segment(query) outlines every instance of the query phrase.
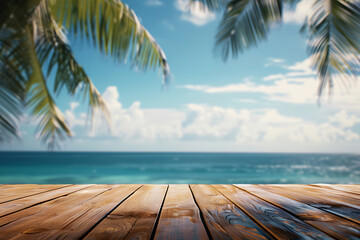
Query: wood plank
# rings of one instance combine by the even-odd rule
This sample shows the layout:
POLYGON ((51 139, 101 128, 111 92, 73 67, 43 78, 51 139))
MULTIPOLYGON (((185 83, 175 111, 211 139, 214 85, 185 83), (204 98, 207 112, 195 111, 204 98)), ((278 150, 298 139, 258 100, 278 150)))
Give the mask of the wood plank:
MULTIPOLYGON (((17 187, 21 186, 24 184, 18 185, 20 184, 0 184, 0 191, 1 191, 14 188, 17 187)), ((32 184, 30 185, 34 185, 36 184, 32 184)))
POLYGON ((281 185, 276 185, 276 187, 284 188, 289 189, 293 191, 301 192, 308 195, 311 195, 318 198, 319 197, 323 198, 332 199, 345 205, 351 207, 355 208, 360 209, 360 196, 340 191, 337 190, 321 188, 308 185, 298 184, 292 184, 287 186, 281 185))
POLYGON ((167 185, 147 185, 143 186, 121 204, 93 229, 84 239, 126 239, 150 239, 153 229, 165 195, 167 189, 167 185))
POLYGON ((38 194, 44 192, 50 191, 56 189, 62 188, 70 185, 45 185, 29 184, 25 184, 23 185, 10 185, 4 186, 4 188, 0 190, 0 204, 14 200, 38 194))
POLYGON ((360 185, 353 185, 335 184, 312 184, 312 186, 327 188, 328 188, 345 192, 349 193, 354 194, 360 195, 360 185))
POLYGON ((112 187, 108 185, 95 185, 89 188, 77 192, 67 197, 58 199, 48 202, 37 205, 31 208, 26 209, 22 211, 11 214, 0 218, 0 237, 6 233, 9 234, 12 226, 9 225, 13 224, 14 226, 18 223, 21 223, 21 221, 27 221, 31 218, 38 219, 41 217, 45 218, 42 220, 47 221, 46 217, 48 212, 50 213, 55 212, 59 206, 59 209, 67 207, 70 208, 79 204, 86 202, 90 198, 92 198, 110 189, 112 187))
POLYGON ((60 187, 68 185, 71 185, 69 184, 58 184, 60 185, 54 184, 48 184, 44 185, 40 184, 5 184, 0 186, 0 196, 7 195, 6 193, 8 192, 5 191, 11 191, 8 193, 11 193, 14 191, 24 191, 28 190, 33 191, 37 189, 39 189, 41 190, 59 186, 60 187))
POLYGON ((305 222, 336 238, 341 240, 344 236, 348 239, 360 239, 360 225, 352 222, 345 219, 321 210, 308 205, 262 189, 254 185, 236 185, 236 186, 253 194, 260 198, 269 202, 275 205, 280 208, 284 209, 290 212, 305 222))
POLYGON ((34 187, 39 185, 36 184, 0 184, 0 191, 3 190, 11 189, 16 188, 22 187, 25 186, 32 186, 34 187))
POLYGON ((209 239, 206 232, 205 228, 201 220, 200 213, 198 208, 194 201, 192 194, 188 185, 170 185, 169 187, 161 213, 158 225, 154 239, 158 240, 165 239, 171 239, 178 240, 182 239, 191 240, 202 239, 206 240, 209 239))
POLYGON ((360 210, 360 196, 353 194, 345 192, 332 189, 316 187, 311 185, 297 184, 291 184, 287 185, 266 185, 270 187, 275 187, 279 189, 287 189, 293 191, 291 192, 296 192, 308 195, 309 196, 320 199, 326 199, 331 200, 346 206, 360 210))
POLYGON ((217 191, 212 186, 206 185, 190 185, 192 191, 197 204, 202 212, 203 216, 212 238, 217 239, 271 239, 271 236, 255 223, 240 209, 217 191))
POLYGON ((331 194, 324 194, 324 196, 318 194, 315 196, 308 192, 310 191, 302 191, 301 188, 277 186, 273 185, 259 185, 259 187, 268 191, 302 202, 311 206, 337 215, 360 224, 360 210, 352 207, 348 204, 331 197, 331 194))
POLYGON ((141 185, 96 185, 74 193, 66 197, 56 199, 0 218, 0 239, 63 239, 78 239, 85 235, 94 226, 127 197, 139 188, 141 185))
POLYGON ((360 185, 318 185, 314 186, 302 185, 239 185, 235 186, 223 185, 189 185, 170 185, 166 193, 166 185, 146 185, 140 188, 141 185, 36 185, 31 185, 0 185, 0 198, 10 197, 8 201, 0 204, 0 240, 5 239, 120 239, 240 239, 307 239, 311 238, 326 239, 331 237, 339 239, 360 239, 360 203, 360 195, 355 192, 360 189, 360 185))
POLYGON ((38 195, 33 195, 15 200, 1 204, 0 205, 0 217, 22 210, 41 203, 47 201, 70 194, 77 191, 92 186, 90 185, 71 185, 73 186, 69 186, 62 188, 37 194, 38 195))
POLYGON ((214 185, 215 188, 233 202, 240 208, 249 215, 261 226, 273 235, 276 239, 308 239, 312 238, 321 239, 332 239, 331 237, 308 224, 300 220, 292 215, 281 209, 257 197, 235 187, 230 185, 214 185))

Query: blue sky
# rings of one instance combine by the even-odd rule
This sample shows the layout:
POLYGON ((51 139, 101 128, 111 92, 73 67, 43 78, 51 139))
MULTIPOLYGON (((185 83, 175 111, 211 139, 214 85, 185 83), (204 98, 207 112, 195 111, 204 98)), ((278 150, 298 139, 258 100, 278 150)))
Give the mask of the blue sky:
MULTIPOLYGON (((336 84, 331 99, 324 95, 320 108, 317 103, 317 79, 311 67, 311 61, 306 51, 306 39, 298 33, 308 8, 309 1, 304 0, 296 7, 285 11, 283 24, 274 27, 267 40, 257 47, 246 51, 237 58, 224 62, 213 54, 214 40, 221 13, 203 12, 196 8, 190 10, 186 8, 187 0, 132 0, 127 2, 164 50, 169 63, 172 75, 172 81, 167 90, 162 91, 160 71, 138 71, 127 64, 114 62, 108 57, 102 55, 88 43, 69 37, 75 55, 108 103, 112 116, 112 123, 109 129, 100 114, 96 114, 92 128, 86 115, 87 107, 81 98, 71 97, 63 93, 55 100, 64 114, 74 134, 73 138, 63 143, 60 150, 65 151, 181 151, 280 152, 360 152, 360 88, 354 83, 348 89, 336 84)), ((0 145, 1 150, 47 150, 34 135, 36 127, 28 117, 24 117, 21 127, 22 140, 0 145)))

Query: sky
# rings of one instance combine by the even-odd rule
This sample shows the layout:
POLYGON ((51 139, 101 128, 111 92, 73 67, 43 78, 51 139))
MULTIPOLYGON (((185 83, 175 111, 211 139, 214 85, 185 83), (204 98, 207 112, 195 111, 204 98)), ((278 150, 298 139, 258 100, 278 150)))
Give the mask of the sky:
MULTIPOLYGON (((198 6, 189 10, 186 0, 125 0, 163 49, 167 57, 172 76, 170 85, 164 90, 161 83, 162 79, 160 70, 140 71, 126 63, 113 62, 111 58, 102 55, 87 42, 69 37, 76 58, 86 71, 107 102, 110 110, 112 122, 108 126, 101 114, 95 114, 92 125, 87 114, 87 106, 82 98, 68 95, 64 92, 56 97, 56 102, 63 112, 74 136, 70 139, 62 142, 59 151, 168 151, 211 152, 330 152, 360 153, 360 87, 356 80, 345 87, 337 81, 330 97, 325 93, 318 105, 317 93, 318 81, 306 48, 306 38, 299 31, 308 11, 310 1, 304 0, 292 9, 286 7, 283 23, 273 27, 266 41, 225 62, 214 54, 214 41, 217 29, 222 13, 203 10, 198 6)), ((35 133, 36 126, 30 116, 25 115, 21 123, 21 140, 2 144, 0 150, 23 150, 46 151, 47 147, 39 141, 35 133)))

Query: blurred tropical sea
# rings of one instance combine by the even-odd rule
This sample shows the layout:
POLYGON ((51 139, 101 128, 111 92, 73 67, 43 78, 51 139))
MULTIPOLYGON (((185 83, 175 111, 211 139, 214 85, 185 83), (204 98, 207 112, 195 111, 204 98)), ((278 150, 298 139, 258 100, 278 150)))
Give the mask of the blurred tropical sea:
POLYGON ((27 183, 46 184, 67 184, 104 183, 108 184, 123 183, 145 183, 149 184, 170 183, 228 184, 232 183, 245 184, 249 183, 256 184, 282 184, 297 183, 301 184, 320 183, 343 183, 360 184, 360 155, 350 154, 300 154, 278 153, 184 153, 108 152, 0 152, 0 184, 23 184, 27 183))

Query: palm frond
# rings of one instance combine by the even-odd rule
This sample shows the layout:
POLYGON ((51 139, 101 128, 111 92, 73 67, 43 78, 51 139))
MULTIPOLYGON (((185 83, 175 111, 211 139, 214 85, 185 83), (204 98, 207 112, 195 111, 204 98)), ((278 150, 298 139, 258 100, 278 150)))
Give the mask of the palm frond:
POLYGON ((40 2, 42 0, 18 0, 16 1, 2 1, 1 3, 0 14, 0 29, 4 28, 5 27, 12 27, 17 24, 17 27, 22 27, 26 25, 28 20, 31 16, 40 2))
POLYGON ((76 93, 83 94, 88 101, 92 116, 95 108, 99 108, 105 113, 105 117, 109 120, 109 113, 107 109, 106 104, 102 97, 89 78, 82 67, 78 64, 73 55, 70 47, 66 42, 66 38, 61 28, 58 27, 55 21, 50 14, 50 9, 47 1, 42 1, 35 13, 34 20, 36 23, 36 34, 35 52, 38 64, 32 65, 33 73, 30 79, 28 88, 34 92, 38 92, 40 94, 32 93, 29 103, 35 105, 34 110, 34 114, 40 114, 42 119, 40 126, 44 127, 39 132, 41 137, 49 144, 50 148, 53 148, 57 141, 63 139, 67 136, 72 136, 65 122, 63 115, 57 107, 46 86, 45 79, 46 79, 41 70, 41 68, 47 67, 47 78, 53 70, 55 71, 54 92, 59 93, 65 87, 68 93, 72 95, 76 93), (32 83, 34 74, 39 81, 32 83), (51 125, 54 121, 56 123, 51 125))
POLYGON ((335 0, 317 0, 313 7, 313 13, 308 20, 305 26, 309 34, 309 43, 308 48, 313 57, 314 64, 320 77, 320 82, 318 90, 319 97, 327 86, 330 91, 333 87, 334 75, 339 73, 342 74, 342 79, 346 81, 352 78, 346 76, 354 76, 359 69, 360 63, 359 59, 360 49, 360 1, 335 0))
POLYGON ((110 115, 106 103, 82 67, 78 63, 73 55, 70 47, 67 43, 66 37, 61 28, 60 29, 50 15, 45 16, 49 19, 50 23, 46 28, 46 32, 41 39, 38 40, 36 50, 41 66, 47 66, 47 77, 49 77, 52 71, 55 71, 54 91, 57 95, 65 87, 68 93, 72 95, 77 94, 83 94, 84 100, 88 98, 88 106, 92 116, 94 112, 94 109, 99 108, 101 109, 109 123, 110 123, 110 115))
POLYGON ((72 95, 81 93, 88 101, 91 113, 96 108, 101 108, 107 119, 110 119, 105 102, 84 70, 75 59, 63 31, 65 27, 77 36, 83 37, 91 41, 104 53, 120 61, 129 60, 140 69, 162 68, 165 82, 169 79, 169 68, 163 51, 151 35, 141 24, 134 12, 120 1, 115 0, 20 0, 16 2, 7 1, 0 10, 0 74, 0 132, 2 141, 18 134, 18 127, 17 122, 25 107, 29 107, 38 121, 38 136, 52 149, 61 140, 72 135, 61 112, 57 107, 48 87, 48 80, 50 73, 55 72, 54 85, 54 93, 58 95, 63 88, 72 95))
POLYGON ((157 66, 162 68, 165 84, 169 79, 169 67, 164 52, 148 31, 141 25, 135 13, 120 1, 114 0, 52 0, 51 3, 52 14, 60 27, 64 26, 71 32, 92 41, 102 52, 120 61, 125 61, 129 59, 134 64, 141 69, 155 69, 157 66))
POLYGON ((42 71, 42 66, 39 60, 36 46, 43 38, 47 37, 48 32, 47 31, 50 21, 46 15, 46 2, 42 1, 34 12, 32 29, 30 25, 26 26, 26 37, 27 45, 31 67, 31 71, 26 84, 27 102, 27 106, 32 109, 32 113, 39 121, 37 130, 39 138, 48 145, 49 149, 53 149, 59 141, 71 136, 71 133, 66 123, 63 115, 56 105, 47 86, 47 82, 42 71))
POLYGON ((21 0, 16 2, 10 1, 3 2, 0 11, 0 97, 0 141, 9 141, 20 136, 18 120, 23 114, 26 94, 25 89, 25 85, 29 75, 29 60, 28 47, 24 35, 24 28, 28 23, 40 0, 21 0))
MULTIPOLYGON (((27 77, 26 75, 27 49, 23 39, 23 34, 12 30, 13 29, 1 29, 0 32, 0 142, 5 140, 10 141, 15 138, 19 137, 18 120, 21 117, 25 100, 25 84, 27 77)), ((14 19, 13 24, 16 22, 14 19)))
POLYGON ((50 149, 53 149, 57 143, 58 140, 62 140, 66 137, 70 137, 71 133, 65 122, 64 116, 61 112, 57 107, 47 87, 46 81, 41 70, 41 66, 38 60, 35 49, 31 50, 32 68, 32 73, 27 83, 26 90, 29 98, 27 102, 28 106, 32 107, 32 114, 38 117, 39 121, 38 128, 38 132, 40 139, 46 143, 50 149))
POLYGON ((226 60, 231 52, 234 58, 235 57, 249 47, 255 46, 266 38, 270 28, 274 24, 280 22, 282 15, 282 0, 232 0, 228 4, 218 30, 216 38, 216 45, 215 52, 221 55, 224 60, 226 60))
POLYGON ((19 71, 20 66, 16 58, 12 56, 15 52, 10 52, 7 54, 2 53, 5 49, 1 47, 0 54, 0 141, 9 140, 15 137, 19 137, 18 127, 18 123, 17 119, 21 116, 25 93, 24 89, 24 85, 25 81, 22 75, 19 71))

